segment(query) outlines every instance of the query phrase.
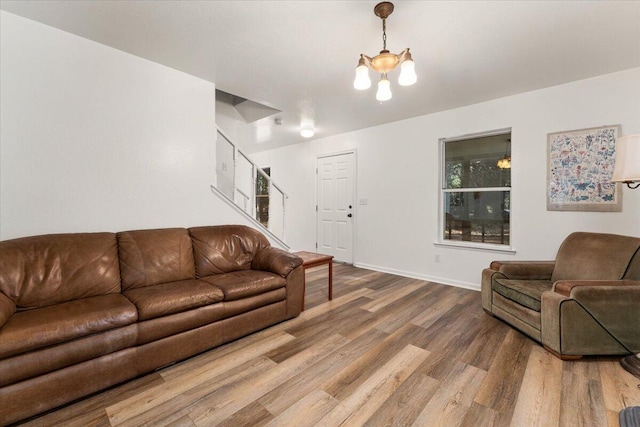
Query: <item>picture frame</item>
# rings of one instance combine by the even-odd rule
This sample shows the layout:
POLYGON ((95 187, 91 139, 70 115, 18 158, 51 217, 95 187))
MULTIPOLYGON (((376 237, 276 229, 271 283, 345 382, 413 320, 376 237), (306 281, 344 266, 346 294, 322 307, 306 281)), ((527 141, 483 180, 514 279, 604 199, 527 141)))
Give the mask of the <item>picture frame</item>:
POLYGON ((621 185, 611 181, 615 160, 615 143, 621 131, 620 125, 612 125, 585 129, 557 132, 547 134, 547 211, 577 211, 618 212, 622 210, 622 196, 621 185))

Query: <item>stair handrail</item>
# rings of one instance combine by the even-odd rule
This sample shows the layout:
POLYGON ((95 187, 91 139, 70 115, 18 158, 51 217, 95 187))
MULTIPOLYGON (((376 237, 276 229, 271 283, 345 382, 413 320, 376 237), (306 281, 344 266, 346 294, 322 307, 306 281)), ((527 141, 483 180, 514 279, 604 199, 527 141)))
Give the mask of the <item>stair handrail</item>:
MULTIPOLYGON (((252 222, 260 227, 277 240, 284 246, 289 248, 285 241, 285 229, 286 201, 289 197, 287 193, 278 185, 274 182, 272 178, 256 163, 246 154, 239 149, 221 129, 217 126, 217 134, 223 138, 233 149, 233 195, 236 191, 246 198, 245 202, 253 200, 251 215, 226 194, 218 188, 217 177, 217 173, 215 182, 211 187, 216 193, 222 196, 240 211, 253 221, 252 222), (256 178, 259 173, 267 180, 269 187, 269 195, 272 195, 272 188, 282 194, 282 235, 278 236, 272 232, 270 223, 271 215, 269 217, 269 221, 266 228, 261 222, 257 220, 257 209, 256 178), (253 168, 252 177, 252 194, 248 195, 236 186, 237 161, 238 155, 241 155, 244 159, 250 163, 253 168)), ((270 204, 269 210, 272 205, 270 204)))

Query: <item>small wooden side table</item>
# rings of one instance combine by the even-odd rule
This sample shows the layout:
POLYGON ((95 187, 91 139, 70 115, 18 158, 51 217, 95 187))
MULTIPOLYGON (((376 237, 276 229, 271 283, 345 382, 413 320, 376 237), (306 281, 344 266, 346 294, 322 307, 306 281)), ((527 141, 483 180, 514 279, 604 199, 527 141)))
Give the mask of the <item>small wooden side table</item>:
POLYGON ((296 255, 303 259, 303 270, 305 274, 303 285, 302 312, 305 308, 306 271, 307 269, 327 264, 328 266, 328 299, 332 301, 332 261, 334 256, 304 251, 295 252, 296 255))

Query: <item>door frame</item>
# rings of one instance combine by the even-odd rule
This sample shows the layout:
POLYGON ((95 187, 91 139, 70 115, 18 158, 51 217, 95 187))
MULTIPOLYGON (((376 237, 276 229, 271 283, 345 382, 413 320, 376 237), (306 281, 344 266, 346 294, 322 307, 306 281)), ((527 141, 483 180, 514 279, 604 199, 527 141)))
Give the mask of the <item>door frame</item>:
POLYGON ((352 254, 352 265, 356 265, 356 257, 357 253, 356 242, 358 213, 357 178, 357 148, 353 148, 337 152, 316 155, 315 168, 315 190, 314 188, 316 209, 315 214, 315 227, 316 231, 315 236, 315 240, 316 252, 318 248, 318 235, 319 231, 318 224, 318 218, 319 214, 318 209, 319 204, 318 183, 318 161, 323 158, 333 157, 348 154, 353 154, 353 189, 353 208, 354 216, 352 219, 352 236, 351 240, 352 254))

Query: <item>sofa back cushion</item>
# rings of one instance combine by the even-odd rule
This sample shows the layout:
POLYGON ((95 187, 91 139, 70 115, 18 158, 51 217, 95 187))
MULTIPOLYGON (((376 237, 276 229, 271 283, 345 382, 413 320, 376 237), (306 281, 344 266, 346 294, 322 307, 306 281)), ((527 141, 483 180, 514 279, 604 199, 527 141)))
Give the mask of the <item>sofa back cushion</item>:
POLYGON ((552 281, 563 280, 617 280, 622 279, 629 266, 632 258, 640 246, 640 238, 611 234, 576 232, 569 235, 562 244, 557 254, 555 267, 552 276, 552 281))
POLYGON ((164 229, 141 230, 121 232, 117 234, 120 260, 120 269, 122 277, 122 289, 126 290, 181 280, 195 279, 195 271, 192 245, 188 231, 183 228, 168 228, 164 229))
POLYGON ((189 229, 193 244, 197 278, 211 275, 251 269, 251 263, 257 252, 270 245, 266 237, 256 230, 242 225, 225 225, 219 226, 194 227, 189 229))
POLYGON ((83 298, 117 293, 121 291, 116 235, 112 233, 75 233, 34 236, 0 242, 0 291, 15 303, 18 310, 42 307, 83 298))

